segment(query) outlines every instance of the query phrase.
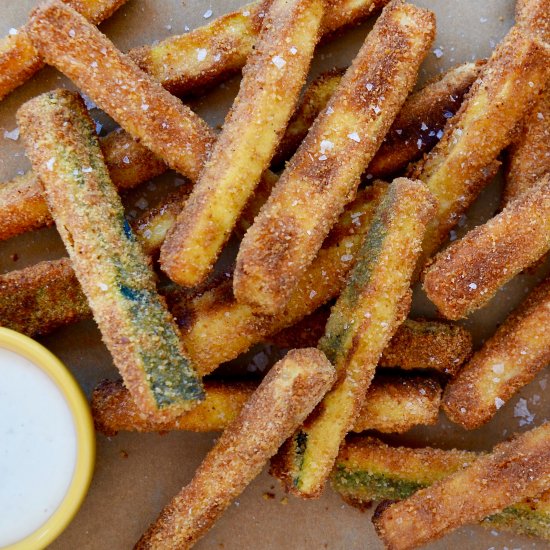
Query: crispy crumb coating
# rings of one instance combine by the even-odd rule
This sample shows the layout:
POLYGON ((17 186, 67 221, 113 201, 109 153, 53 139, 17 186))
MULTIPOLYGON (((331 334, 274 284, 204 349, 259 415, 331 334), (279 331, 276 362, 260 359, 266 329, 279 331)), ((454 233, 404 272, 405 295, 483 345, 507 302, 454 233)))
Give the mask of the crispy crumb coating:
POLYGON ((452 319, 460 319, 486 304, 502 286, 516 275, 539 259, 550 247, 550 173, 538 185, 522 194, 519 198, 512 202, 499 214, 484 224, 477 227, 434 257, 433 262, 426 268, 423 285, 428 297, 445 317, 452 319))
MULTIPOLYGON (((521 124, 519 134, 508 149, 505 177, 505 184, 503 202, 506 204, 534 185, 540 178, 550 171, 550 89, 547 84, 542 96, 536 103, 531 111, 525 118, 521 124)), ((521 0, 516 3, 516 21, 528 31, 540 37, 546 44, 550 43, 550 0, 521 0)))
POLYGON ((222 131, 186 204, 161 249, 161 267, 173 281, 183 286, 193 287, 205 280, 230 236, 236 223, 270 161, 298 100, 300 92, 305 82, 315 47, 319 38, 319 30, 324 11, 324 0, 274 0, 264 20, 262 30, 244 69, 238 94, 225 120, 222 131))
POLYGON ((59 90, 36 97, 21 107, 17 116, 29 158, 42 183, 53 218, 71 259, 73 267, 93 312, 107 346, 138 406, 149 413, 170 416, 180 414, 202 400, 202 387, 196 373, 184 355, 176 325, 161 297, 157 294, 155 276, 129 225, 125 220, 120 199, 108 175, 95 132, 95 127, 79 95, 63 90, 59 90))
MULTIPOLYGON (((11 34, 0 40, 0 100, 31 77, 37 71, 44 66, 44 61, 34 46, 25 26, 18 28, 16 34, 11 34)), ((128 0, 61 0, 79 12, 91 22, 96 25, 108 18, 128 0)))
POLYGON ((293 324, 339 294, 354 263, 355 257, 365 235, 369 229, 374 211, 386 194, 387 186, 381 182, 359 193, 355 202, 350 204, 325 242, 317 257, 305 272, 285 309, 279 315, 269 316, 257 313, 247 305, 238 303, 233 296, 231 278, 191 301, 184 300, 182 304, 172 303, 170 307, 181 328, 184 346, 199 371, 205 374, 215 369, 220 363, 233 359, 252 346, 285 327, 293 324))
POLYGON ((234 292, 238 301, 250 305, 263 313, 274 314, 284 308, 301 275, 316 255, 323 241, 345 206, 354 197, 362 173, 374 155, 416 80, 417 71, 434 37, 435 28, 434 17, 431 12, 394 0, 385 8, 329 103, 329 107, 319 116, 242 241, 237 258, 234 280, 234 292))
MULTIPOLYGON (((188 295, 170 291, 167 296, 172 313, 176 315, 186 347, 195 364, 204 372, 210 372, 222 362, 232 359, 277 331, 297 321, 337 295, 344 284, 346 276, 353 263, 353 259, 341 259, 345 252, 352 254, 356 251, 369 227, 373 212, 386 190, 386 184, 379 182, 358 194, 356 201, 349 205, 330 235, 315 261, 306 273, 288 306, 282 314, 272 317, 255 314, 249 307, 235 302, 231 289, 232 281, 224 281, 190 299, 188 295)), ((44 263, 39 284, 27 287, 34 278, 31 266, 11 273, 12 283, 9 287, 0 287, 0 302, 30 304, 32 305, 16 313, 8 307, 0 309, 0 326, 17 323, 20 331, 31 336, 37 331, 42 334, 65 324, 75 317, 82 306, 82 294, 75 284, 74 272, 68 267, 61 269, 57 267, 58 261, 44 263), (58 302, 59 308, 50 308, 49 303, 57 298, 56 289, 66 287, 66 300, 58 302)), ((182 207, 186 189, 182 187, 179 193, 172 195, 131 223, 135 235, 145 251, 154 253, 163 237, 182 207)))
POLYGON ((312 498, 320 495, 345 435, 352 429, 382 352, 408 313, 411 297, 410 282, 420 251, 426 225, 435 211, 434 201, 426 187, 420 182, 400 178, 394 181, 376 213, 369 232, 357 255, 356 263, 350 274, 348 282, 332 310, 323 336, 318 346, 335 366, 338 374, 338 381, 309 418, 287 442, 277 458, 279 471, 289 473, 282 476, 286 489, 302 498, 312 498))
POLYGON ((532 380, 538 372, 550 363, 550 284, 549 278, 533 290, 526 299, 504 322, 464 367, 455 379, 448 384, 445 391, 443 408, 450 419, 468 429, 473 429, 479 427, 490 420, 499 408, 524 386, 532 380))
POLYGON ((0 275, 0 326, 8 328, 33 336, 49 333, 59 327, 87 318, 91 315, 86 298, 82 292, 68 257, 58 261, 42 262, 24 269, 0 275))
POLYGON ((490 454, 482 456, 466 467, 424 489, 420 490, 405 500, 380 508, 372 518, 377 532, 388 550, 403 550, 412 549, 441 537, 450 531, 465 524, 477 522, 527 498, 535 497, 550 487, 550 422, 521 435, 511 441, 497 445, 490 454))
MULTIPOLYGON (((185 34, 168 38, 154 45, 137 48, 129 52, 130 57, 145 71, 150 74, 172 93, 181 94, 204 89, 226 79, 239 71, 245 64, 253 49, 261 28, 263 19, 273 0, 261 0, 244 6, 236 11, 220 16, 210 23, 185 34), (204 51, 204 56, 198 56, 197 51, 204 51)), ((322 34, 329 35, 342 28, 356 24, 364 20, 386 4, 388 0, 332 0, 326 3, 326 11, 322 27, 322 34)))
POLYGON ((172 168, 195 181, 215 138, 206 123, 137 67, 130 59, 119 52, 110 40, 74 10, 57 0, 49 0, 32 12, 27 30, 34 43, 46 61, 65 74, 101 108, 115 120, 130 134, 139 140, 172 168))
MULTIPOLYGON (((0 184, 0 209, 2 213, 0 220, 0 240, 4 240, 15 236, 53 223, 41 186, 34 173, 31 170, 22 175, 0 184)), ((137 142, 126 133, 122 131, 114 131, 104 138, 100 138, 101 147, 110 175, 111 179, 118 189, 122 190, 132 188, 164 172, 168 168, 153 153, 137 142)))
POLYGON ((439 203, 438 214, 431 224, 424 243, 422 265, 439 247, 447 239, 449 231, 458 223, 460 217, 472 203, 483 186, 491 180, 498 167, 495 163, 498 155, 513 139, 518 122, 530 111, 546 83, 550 52, 544 45, 516 25, 510 31, 481 70, 481 74, 469 91, 458 113, 448 121, 442 139, 427 156, 409 170, 409 176, 423 180, 439 203))
MULTIPOLYGON (((449 450, 428 447, 422 448, 392 447, 373 437, 349 437, 341 450, 331 477, 331 485, 347 503, 363 509, 376 500, 400 500, 408 497, 421 488, 427 487, 467 466, 479 456, 475 453, 453 449, 449 450)), ((541 494, 506 508, 501 512, 483 519, 481 525, 491 528, 503 529, 519 534, 539 537, 550 541, 550 489, 541 494)))
POLYGON ((242 410, 238 417, 223 433, 197 470, 193 479, 163 510, 156 521, 141 538, 135 548, 141 550, 157 548, 164 550, 189 548, 207 531, 230 504, 261 471, 265 463, 277 450, 282 443, 305 418, 336 379, 334 369, 323 353, 313 348, 292 351, 272 368, 242 410))
MULTIPOLYGON (((229 425, 237 416, 243 406, 258 385, 254 382, 205 382, 205 400, 192 410, 175 419, 159 420, 143 414, 135 405, 128 391, 121 382, 104 381, 95 389, 92 398, 92 412, 96 429, 102 433, 109 436, 121 431, 160 432, 180 430, 206 432, 211 431, 220 431, 229 425)), ((441 388, 437 381, 429 378, 416 377, 382 376, 377 375, 367 393, 355 424, 353 431, 377 430, 388 433, 401 433, 417 425, 429 425, 435 423, 438 415, 441 393, 441 388)))
MULTIPOLYGON (((391 368, 398 367, 404 370, 434 370, 451 377, 455 376, 464 362, 472 354, 472 336, 466 329, 458 325, 445 322, 407 319, 399 327, 388 345, 384 350, 379 362, 379 366, 391 368)), ((323 335, 330 312, 329 307, 321 307, 316 311, 295 324, 270 337, 269 341, 277 346, 289 349, 316 345, 323 335)))
POLYGON ((505 205, 533 187, 545 174, 550 173, 550 88, 547 88, 532 110, 525 118, 521 126, 520 132, 517 138, 510 146, 507 151, 507 158, 505 174, 505 184, 503 201, 505 205))
MULTIPOLYGON (((483 62, 464 64, 451 69, 407 98, 384 140, 365 172, 375 178, 384 178, 394 175, 434 146, 437 142, 449 115, 454 115, 458 109, 466 92, 477 77, 483 62)), ((290 158, 306 135, 318 114, 324 109, 341 80, 344 70, 334 70, 322 74, 314 80, 305 92, 301 102, 291 120, 272 163, 275 167, 281 165, 290 158)))

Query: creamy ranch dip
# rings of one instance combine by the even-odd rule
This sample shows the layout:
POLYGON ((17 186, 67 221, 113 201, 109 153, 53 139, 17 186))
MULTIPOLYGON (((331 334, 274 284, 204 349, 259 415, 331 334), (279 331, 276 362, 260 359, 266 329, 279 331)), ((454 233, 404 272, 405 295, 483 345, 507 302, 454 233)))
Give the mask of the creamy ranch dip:
POLYGON ((0 348, 0 548, 16 542, 36 531, 55 511, 62 501, 72 480, 77 454, 77 442, 73 417, 62 393, 46 373, 27 359, 11 351, 0 348))

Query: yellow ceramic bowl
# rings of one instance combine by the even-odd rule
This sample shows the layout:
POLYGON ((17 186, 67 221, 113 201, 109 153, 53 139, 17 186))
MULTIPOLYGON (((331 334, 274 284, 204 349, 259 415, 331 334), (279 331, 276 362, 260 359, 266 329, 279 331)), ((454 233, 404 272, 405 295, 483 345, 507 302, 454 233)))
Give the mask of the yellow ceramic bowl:
POLYGON ((76 432, 77 446, 77 454, 74 474, 67 492, 60 505, 45 523, 34 532, 25 538, 1 550, 35 550, 44 548, 61 534, 74 517, 85 497, 90 484, 93 472, 95 459, 95 433, 88 403, 79 386, 71 374, 59 359, 48 350, 34 340, 17 332, 0 327, 0 347, 12 351, 26 358, 46 372, 58 387, 64 396, 72 414, 76 432))

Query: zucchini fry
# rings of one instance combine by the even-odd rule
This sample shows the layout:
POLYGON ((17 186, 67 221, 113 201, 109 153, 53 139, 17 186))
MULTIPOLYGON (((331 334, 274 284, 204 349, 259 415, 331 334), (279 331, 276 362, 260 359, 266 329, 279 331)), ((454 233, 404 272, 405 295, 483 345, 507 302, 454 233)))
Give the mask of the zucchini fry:
POLYGON ((82 292, 68 257, 60 260, 49 262, 42 262, 30 267, 5 274, 0 276, 0 325, 32 336, 36 336, 49 333, 59 327, 90 317, 91 315, 86 298, 82 292))
MULTIPOLYGON (((3 214, 0 218, 0 240, 4 240, 18 235, 53 223, 40 183, 31 169, 25 174, 17 177, 0 185, 0 210, 3 214)), ((153 153, 135 141, 125 132, 114 131, 104 138, 100 138, 101 148, 112 180, 116 187, 121 190, 132 188, 164 172, 168 168, 165 164, 155 157, 153 153)))
POLYGON ((436 256, 425 272, 423 285, 428 297, 445 317, 452 319, 460 319, 486 304, 502 286, 516 275, 539 259, 550 247, 550 173, 538 185, 522 194, 519 198, 512 202, 499 214, 484 224, 475 228, 436 256))
MULTIPOLYGON (((44 62, 33 44, 25 26, 17 30, 15 34, 11 34, 0 40, 0 100, 16 88, 21 85, 40 69, 44 66, 44 62)), ((62 0, 76 10, 92 23, 96 25, 110 17, 123 4, 128 0, 62 0)))
POLYGON ((394 181, 386 197, 378 209, 369 232, 358 254, 358 258, 345 288, 333 308, 319 347, 336 367, 338 374, 338 381, 311 416, 287 442, 277 458, 277 470, 282 473, 287 490, 304 498, 318 497, 334 464, 341 443, 354 424, 382 352, 408 313, 411 298, 410 279, 414 271, 426 225, 435 210, 435 205, 429 192, 422 183, 402 178, 394 181))
POLYGON ((195 181, 215 139, 214 134, 203 120, 139 69, 130 59, 119 52, 108 38, 74 10, 57 0, 49 0, 32 12, 28 26, 29 35, 46 61, 65 74, 101 108, 115 120, 130 134, 139 140, 169 166, 195 181))
POLYGON ((324 0, 274 0, 266 17, 253 54, 249 56, 238 93, 199 180, 161 249, 161 267, 173 281, 183 286, 192 287, 202 283, 211 270, 262 175, 268 166, 297 102, 308 72, 314 49, 319 39, 319 30, 324 11, 324 0))
POLYGON ((156 290, 154 273, 124 217, 120 199, 108 175, 93 124, 79 95, 60 90, 36 97, 19 109, 17 116, 29 158, 44 187, 44 191, 58 230, 69 253, 73 267, 90 305, 105 342, 128 387, 141 410, 163 416, 177 415, 199 402, 203 397, 201 384, 191 365, 184 355, 176 325, 156 290))
POLYGON ((424 489, 420 490, 403 501, 379 508, 373 517, 373 523, 386 548, 393 550, 403 550, 412 549, 441 537, 450 531, 465 524, 477 522, 488 516, 499 512, 528 498, 535 497, 550 487, 550 422, 521 435, 511 441, 497 445, 490 454, 482 456, 466 467, 424 489))
POLYGON ((526 299, 504 322, 493 335, 462 369, 456 378, 447 385, 444 398, 443 408, 450 419, 468 429, 476 428, 489 421, 499 408, 519 390, 533 379, 538 372, 550 363, 550 279, 547 279, 533 290, 526 299))
MULTIPOLYGON (((548 85, 542 96, 537 102, 528 116, 524 119, 518 136, 508 149, 505 177, 504 200, 504 205, 516 198, 526 190, 534 186, 541 177, 550 172, 550 91, 548 85)), ((516 21, 525 28, 527 32, 531 32, 538 36, 546 43, 550 43, 550 0, 519 0, 516 4, 516 21)))
MULTIPOLYGON (((467 330, 458 325, 436 321, 406 319, 398 328, 392 339, 383 352, 379 362, 379 367, 398 367, 403 370, 434 370, 447 376, 454 377, 464 362, 472 354, 472 336, 467 330)), ((270 342, 280 347, 289 349, 316 345, 323 334, 330 312, 328 308, 323 307, 304 319, 269 338, 270 342)))
MULTIPOLYGON (((430 82, 417 92, 412 94, 407 98, 384 140, 365 172, 374 178, 384 178, 395 174, 406 167, 409 163, 418 159, 436 144, 449 114, 454 115, 458 109, 466 92, 477 77, 484 62, 464 64, 451 69, 435 80, 430 82)), ((334 70, 320 75, 307 89, 300 104, 290 122, 272 164, 279 167, 294 153, 318 115, 326 106, 341 80, 344 71, 334 70)))
MULTIPOLYGON (((146 72, 155 78, 169 91, 179 95, 203 89, 226 79, 239 71, 245 64, 253 49, 261 28, 263 19, 273 0, 262 0, 244 6, 238 10, 222 16, 208 24, 183 35, 171 37, 154 45, 134 49, 129 52, 130 57, 146 72)), ((389 0, 336 0, 327 3, 321 31, 323 35, 329 35, 339 29, 359 23, 384 6, 389 0)))
MULTIPOLYGON (((377 183, 358 194, 355 202, 350 204, 327 239, 317 258, 306 272, 286 310, 278 316, 270 317, 256 314, 247 306, 235 302, 231 289, 232 281, 226 281, 190 300, 187 294, 172 292, 167 295, 172 313, 176 315, 189 353, 195 366, 205 372, 210 372, 222 362, 232 359, 275 332, 294 323, 337 295, 342 287, 354 259, 348 257, 355 253, 369 227, 373 212, 386 190, 386 184, 377 183)), ((32 266, 2 277, 11 277, 12 283, 4 288, 0 282, 0 303, 22 303, 31 300, 34 305, 32 317, 25 314, 16 315, 10 307, 0 308, 0 326, 9 326, 16 321, 20 331, 31 336, 38 330, 42 334, 48 332, 48 325, 61 326, 74 316, 70 309, 79 307, 82 294, 76 286, 73 270, 57 268, 58 260, 44 264, 40 285, 27 288, 26 279, 33 279, 32 266), (57 298, 55 289, 65 287, 68 295, 76 299, 59 303, 59 309, 51 309, 48 303, 57 298), (21 280, 20 284, 13 284, 14 280, 21 280)), ((154 253, 160 241, 182 207, 185 194, 184 188, 179 197, 175 195, 160 206, 153 209, 131 224, 135 235, 144 250, 154 253)))
POLYGON ((157 520, 142 537, 136 546, 136 550, 155 549, 164 550, 190 548, 212 525, 231 503, 261 471, 265 463, 311 411, 334 381, 335 377, 334 369, 323 354, 314 348, 293 350, 269 372, 234 422, 227 428, 197 470, 193 479, 164 509, 157 520))
POLYGON ((431 12, 394 0, 384 10, 329 103, 329 107, 319 116, 242 241, 237 258, 233 289, 237 300, 267 314, 275 314, 284 308, 301 275, 314 258, 345 205, 353 199, 363 171, 371 160, 414 84, 418 69, 434 37, 434 17, 431 12))
MULTIPOLYGON (((426 487, 462 469, 473 462, 479 455, 471 452, 456 450, 445 450, 427 447, 415 449, 389 446, 374 437, 350 437, 341 450, 331 477, 331 483, 334 490, 339 493, 346 502, 360 508, 368 507, 374 500, 400 500, 408 497, 418 490, 426 487)), ((536 497, 528 499, 506 508, 501 512, 484 518, 481 522, 483 526, 502 529, 523 535, 534 536, 550 540, 550 489, 536 497)))
POLYGON ((516 25, 509 32, 482 69, 480 76, 471 88, 459 111, 446 125, 442 139, 427 156, 409 170, 410 177, 419 179, 427 185, 439 204, 437 215, 430 225, 423 246, 422 266, 447 238, 449 232, 458 222, 461 216, 472 203, 483 186, 490 181, 498 168, 497 157, 501 151, 510 144, 515 134, 516 126, 531 109, 546 83, 550 52, 536 39, 516 25))
MULTIPOLYGON (((113 382, 105 381, 95 389, 92 398, 92 411, 96 429, 106 435, 114 435, 119 431, 160 432, 180 430, 206 432, 224 430, 236 417, 257 386, 256 382, 205 382, 205 400, 192 410, 175 419, 161 420, 145 415, 137 408, 128 391, 121 382, 113 382)), ((377 376, 377 375, 367 393, 353 431, 377 430, 388 433, 401 433, 417 425, 429 425, 436 423, 442 391, 440 386, 434 379, 417 377, 413 378, 377 376)))

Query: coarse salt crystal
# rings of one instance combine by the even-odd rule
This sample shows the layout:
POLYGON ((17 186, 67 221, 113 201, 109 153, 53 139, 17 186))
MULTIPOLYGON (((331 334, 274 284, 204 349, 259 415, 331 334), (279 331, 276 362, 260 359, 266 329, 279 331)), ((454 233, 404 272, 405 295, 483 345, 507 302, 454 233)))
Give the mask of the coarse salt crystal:
POLYGON ((309 294, 309 298, 311 299, 315 297, 317 293, 315 290, 312 290, 309 294))
POLYGON ((544 113, 541 112, 537 113, 537 117, 539 120, 543 120, 544 118, 543 114, 544 113))
POLYGON ((142 103, 141 108, 143 111, 147 111, 149 109, 149 105, 147 104, 143 104, 142 103))
POLYGON ((203 15, 203 18, 207 19, 211 17, 213 15, 213 11, 212 9, 208 9, 203 15))
POLYGON ((326 114, 330 115, 330 114, 334 113, 334 109, 330 106, 326 108, 326 114))
POLYGON ((421 140, 420 137, 417 141, 417 148, 420 149, 422 148, 423 144, 422 138, 421 140))
POLYGON ((75 30, 74 29, 70 29, 69 31, 69 35, 74 38, 76 34, 75 30))
POLYGON ((293 46, 289 50, 292 55, 296 55, 298 52, 297 48, 293 46))
POLYGON ((14 28, 10 28, 8 32, 10 36, 11 35, 16 35, 18 34, 18 30, 14 28))
POLYGON ((353 132, 349 134, 348 135, 347 137, 354 141, 358 143, 361 141, 360 137, 357 132, 353 132))
POLYGON ((98 65, 97 61, 94 61, 89 65, 93 68, 97 68, 98 66, 98 65))
POLYGON ((282 69, 286 64, 286 62, 281 56, 277 55, 272 58, 272 62, 278 69, 282 69))
POLYGON ((19 139, 20 131, 19 127, 17 127, 11 131, 4 131, 4 138, 16 141, 19 139))
POLYGON ((323 154, 318 157, 319 159, 319 160, 323 161, 328 159, 327 155, 323 154))
POLYGON ((203 48, 199 48, 198 50, 197 48, 197 60, 199 61, 204 61, 207 55, 207 49, 203 48))
POLYGON ((243 16, 248 17, 250 15, 250 11, 248 10, 246 10, 242 12, 242 14, 243 16))
POLYGON ((421 130, 424 131, 425 131, 429 128, 428 127, 425 123, 426 122, 422 122, 421 126, 421 130))
POLYGON ((221 57, 221 53, 218 53, 214 55, 214 61, 220 61, 221 57))
POLYGON ((379 114, 381 112, 381 108, 376 105, 372 106, 373 111, 377 114, 379 114))
POLYGON ((90 167, 86 167, 82 169, 82 172, 85 173, 89 173, 93 172, 93 169, 90 167))
POLYGON ((467 286, 472 290, 478 289, 477 288, 477 284, 475 283, 471 283, 467 286))
POLYGON ((505 401, 498 397, 496 397, 494 402, 497 410, 501 408, 505 403, 505 401))
POLYGON ((320 150, 321 154, 325 154, 328 151, 332 150, 334 147, 334 143, 329 140, 322 140, 320 144, 320 150))
POLYGON ((436 135, 437 139, 439 139, 440 140, 443 136, 443 131, 441 130, 439 130, 436 135))
POLYGON ((353 259, 353 255, 349 254, 346 254, 341 256, 341 261, 344 262, 348 262, 352 260, 353 259))
POLYGON ((444 54, 441 48, 435 48, 433 52, 436 57, 437 58, 441 58, 444 54))
POLYGON ((100 282, 99 284, 98 282, 98 286, 101 290, 106 291, 108 290, 108 285, 107 285, 104 283, 100 282))
POLYGON ((55 162, 55 158, 52 157, 47 161, 46 166, 49 171, 53 171, 53 169, 55 162))
POLYGON ((122 160, 123 160, 123 163, 128 164, 130 163, 130 160, 128 156, 124 156, 122 160))
POLYGON ((502 374, 504 371, 504 364, 500 363, 493 365, 492 369, 495 374, 502 374))
POLYGON ((372 91, 374 89, 374 85, 372 83, 368 83, 366 84, 366 88, 368 91, 372 91))

